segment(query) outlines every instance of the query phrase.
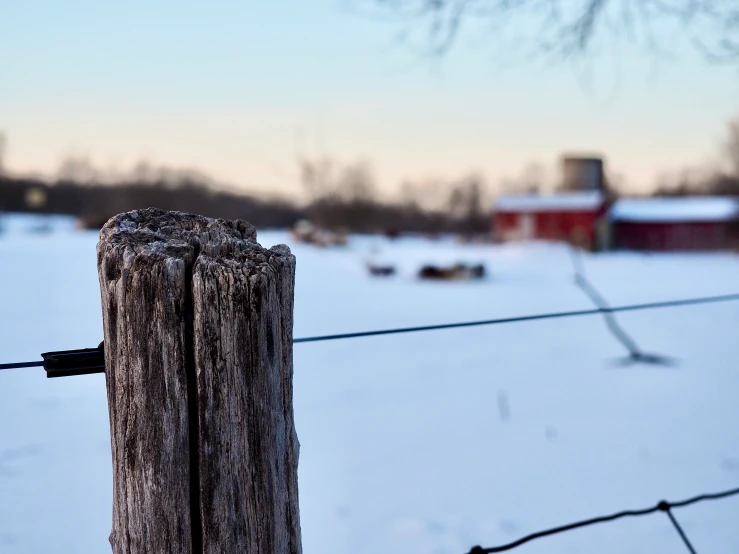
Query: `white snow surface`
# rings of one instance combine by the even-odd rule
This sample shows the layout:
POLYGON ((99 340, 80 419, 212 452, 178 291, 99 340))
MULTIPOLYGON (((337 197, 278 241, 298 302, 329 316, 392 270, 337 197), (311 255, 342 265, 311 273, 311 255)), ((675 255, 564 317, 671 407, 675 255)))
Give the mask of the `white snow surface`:
POLYGON ((598 209, 605 203, 605 195, 600 191, 569 192, 562 192, 547 195, 533 194, 510 195, 502 196, 496 200, 494 210, 502 212, 543 212, 564 210, 571 211, 589 211, 598 209))
POLYGON ((655 198, 623 198, 616 201, 609 211, 610 219, 619 221, 642 222, 702 222, 725 221, 739 218, 739 201, 731 197, 695 197, 655 198))
POLYGON ((72 232, 76 230, 76 218, 72 216, 60 215, 26 214, 24 213, 0 212, 0 237, 3 233, 20 234, 44 234, 53 232, 57 233, 62 232, 72 232))
MULTIPOLYGON (((677 357, 677 367, 640 366, 616 367, 613 362, 625 353, 598 316, 593 316, 295 345, 295 419, 301 445, 299 476, 303 549, 306 554, 463 554, 474 545, 495 546, 547 527, 617 511, 654 505, 660 498, 674 499, 739 486, 739 374, 737 370, 739 303, 725 303, 619 314, 617 318, 645 351, 677 357)), ((460 246, 448 240, 435 243, 410 238, 392 242, 373 237, 353 237, 345 249, 321 250, 305 245, 291 245, 297 258, 295 336, 463 321, 593 307, 573 282, 569 254, 563 246, 542 243, 500 246, 460 246), (491 275, 482 282, 419 283, 413 275, 422 263, 484 262, 491 275), (391 278, 370 278, 362 265, 369 259, 398 263, 400 274, 391 278)), ((0 551, 4 554, 96 554, 109 552, 112 489, 107 401, 103 374, 47 380, 41 367, 0 371, 0 551)), ((94 232, 56 232, 42 236, 10 231, 0 235, 0 362, 39 360, 39 352, 95 346, 102 338, 94 232)), ((587 274, 613 305, 738 292, 739 258, 728 254, 615 254, 586 255, 587 274)), ((684 552, 684 547, 664 513, 577 530, 525 544, 514 553, 565 553, 684 552)), ((675 514, 698 551, 725 554, 739 552, 739 497, 676 509, 675 514)), ((287 233, 263 232, 259 239, 265 246, 288 241, 287 233)))

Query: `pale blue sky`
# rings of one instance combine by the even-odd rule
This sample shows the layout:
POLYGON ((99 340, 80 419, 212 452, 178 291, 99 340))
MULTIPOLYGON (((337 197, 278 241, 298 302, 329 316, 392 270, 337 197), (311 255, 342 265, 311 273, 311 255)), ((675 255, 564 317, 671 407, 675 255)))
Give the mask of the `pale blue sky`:
POLYGON ((739 112, 739 67, 708 66, 675 38, 678 61, 663 60, 656 66, 638 50, 626 48, 591 58, 589 65, 595 70, 590 92, 583 87, 584 69, 564 62, 553 66, 502 55, 510 45, 490 35, 470 32, 447 58, 433 62, 415 57, 410 49, 393 41, 399 26, 358 15, 345 7, 352 0, 201 1, 138 0, 116 3, 97 0, 0 0, 0 128, 8 136, 7 166, 14 171, 53 172, 65 155, 89 155, 98 166, 126 168, 144 157, 155 163, 197 168, 229 183, 276 192, 299 191, 296 148, 309 155, 324 154, 342 161, 370 159, 383 189, 393 191, 401 180, 434 177, 451 178, 474 170, 485 174, 493 185, 506 176, 517 175, 527 162, 538 161, 553 166, 561 152, 575 150, 603 152, 610 168, 624 175, 634 191, 650 186, 658 173, 708 161, 717 150, 727 118, 739 112))

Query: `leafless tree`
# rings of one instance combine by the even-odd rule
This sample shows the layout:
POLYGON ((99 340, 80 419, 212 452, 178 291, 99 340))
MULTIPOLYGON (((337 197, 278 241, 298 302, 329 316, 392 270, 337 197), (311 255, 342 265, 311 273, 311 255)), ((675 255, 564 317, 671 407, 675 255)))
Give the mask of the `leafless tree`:
POLYGON ((732 172, 735 178, 739 179, 739 116, 730 121, 729 124, 729 131, 725 147, 727 157, 731 165, 732 172))
POLYGON ((373 203, 376 199, 376 190, 375 179, 368 161, 360 161, 344 168, 338 176, 335 184, 336 194, 345 201, 359 203, 373 203))
POLYGON ((299 159, 302 181, 309 198, 306 213, 315 225, 330 229, 351 229, 361 232, 377 232, 406 231, 474 233, 488 231, 489 224, 485 206, 486 196, 482 178, 473 174, 457 180, 429 179, 403 182, 395 202, 379 193, 371 165, 363 160, 344 164, 325 158, 315 160, 299 159))
POLYGON ((415 180, 408 180, 402 183, 400 193, 402 205, 409 209, 431 212, 443 211, 448 209, 448 183, 441 179, 437 178, 424 178, 415 180))
POLYGON ((486 227, 488 218, 485 203, 485 188, 483 180, 480 176, 472 174, 452 184, 448 202, 448 210, 450 215, 461 223, 464 230, 471 233, 486 227))
POLYGON ((542 193, 544 191, 546 178, 546 170, 542 163, 532 162, 525 166, 521 174, 521 178, 522 190, 542 193))
POLYGON ((5 164, 4 166, 5 159, 6 143, 7 145, 5 134, 0 131, 0 177, 5 173, 5 164))
POLYGON ((70 155, 62 160, 57 170, 57 178, 60 180, 88 184, 92 184, 100 181, 100 173, 99 169, 95 167, 89 158, 85 156, 78 156, 70 155))
POLYGON ((535 162, 529 162, 521 171, 518 176, 505 178, 500 181, 499 193, 504 194, 533 194, 545 192, 545 182, 547 178, 547 173, 545 168, 541 163, 535 162))
POLYGON ((301 180, 310 201, 314 202, 330 194, 331 192, 331 185, 335 168, 332 160, 324 158, 315 160, 300 158, 298 161, 301 180))
POLYGON ((684 38, 711 61, 739 61, 739 2, 734 0, 356 0, 362 7, 397 17, 402 22, 405 37, 419 37, 433 55, 443 55, 452 47, 464 26, 480 25, 498 39, 512 28, 518 29, 524 44, 532 48, 532 54, 551 54, 568 58, 591 53, 599 37, 622 38, 658 53, 670 52, 676 38, 684 38))
POLYGON ((739 116, 727 122, 728 132, 722 144, 722 156, 714 162, 709 163, 702 166, 684 168, 672 175, 667 174, 663 175, 658 179, 655 195, 689 195, 702 194, 739 196, 739 116))

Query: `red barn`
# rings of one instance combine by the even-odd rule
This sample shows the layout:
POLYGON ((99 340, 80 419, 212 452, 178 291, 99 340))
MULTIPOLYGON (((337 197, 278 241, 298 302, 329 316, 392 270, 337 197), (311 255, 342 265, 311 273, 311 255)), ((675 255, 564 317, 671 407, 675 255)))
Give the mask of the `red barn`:
POLYGON ((658 198, 626 198, 618 200, 609 211, 609 218, 611 222, 611 235, 610 239, 612 248, 649 251, 674 251, 717 250, 735 248, 739 240, 739 202, 733 197, 680 197, 658 198))
POLYGON ((573 243, 588 249, 596 248, 599 223, 608 209, 605 195, 599 189, 579 192, 564 192, 551 195, 520 195, 500 197, 496 202, 493 215, 493 233, 497 241, 524 240, 561 240, 573 243))

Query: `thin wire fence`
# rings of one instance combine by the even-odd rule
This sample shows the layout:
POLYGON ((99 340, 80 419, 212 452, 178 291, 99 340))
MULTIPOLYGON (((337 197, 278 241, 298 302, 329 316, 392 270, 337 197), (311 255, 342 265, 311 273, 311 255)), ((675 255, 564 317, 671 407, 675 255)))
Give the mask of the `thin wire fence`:
POLYGON ((598 517, 544 530, 528 535, 510 543, 500 546, 485 548, 478 546, 473 547, 468 554, 487 554, 508 551, 534 540, 558 534, 580 528, 613 521, 624 518, 645 516, 660 511, 665 512, 686 546, 691 553, 695 554, 695 550, 689 541, 684 531, 677 521, 672 513, 672 508, 680 508, 703 501, 723 499, 735 495, 739 495, 739 488, 735 488, 716 493, 703 494, 680 501, 675 502, 661 501, 653 507, 637 510, 627 510, 605 516, 598 517))
MULTIPOLYGON (((504 545, 486 548, 475 546, 467 554, 489 554, 508 551, 534 540, 593 525, 609 522, 628 517, 641 517, 660 511, 665 513, 687 549, 692 554, 697 554, 694 547, 672 512, 672 508, 680 508, 695 503, 708 500, 716 500, 739 494, 739 487, 717 493, 702 494, 685 500, 676 502, 661 501, 654 507, 638 510, 627 510, 605 516, 598 517, 536 532, 504 545)), ((584 262, 580 250, 572 247, 571 252, 576 284, 590 299, 604 316, 608 328, 625 347, 634 361, 645 361, 651 363, 664 363, 668 358, 643 353, 634 341, 618 323, 612 313, 623 310, 611 307, 605 298, 586 277, 584 262)))
MULTIPOLYGON (((634 304, 611 307, 606 305, 591 309, 544 313, 464 322, 365 331, 334 334, 297 338, 293 340, 294 344, 367 337, 439 330, 514 323, 585 316, 623 312, 648 310, 734 301, 739 301, 739 293, 700 297, 634 304)), ((30 367, 39 367, 44 366, 44 361, 27 361, 29 362, 6 363, 0 364, 0 370, 30 367)))
POLYGON ((410 327, 326 335, 294 339, 293 343, 302 343, 375 336, 426 331, 490 325, 517 323, 532 321, 596 315, 600 314, 646 310, 733 301, 739 300, 739 294, 722 295, 635 304, 610 307, 599 307, 591 309, 536 314, 457 323, 410 327))
MULTIPOLYGON (((584 316, 603 315, 610 329, 632 354, 642 355, 636 344, 618 325, 613 317, 613 313, 656 309, 735 301, 739 300, 739 293, 634 304, 611 307, 585 276, 583 263, 577 252, 573 251, 573 260, 576 284, 586 293, 597 307, 593 309, 545 313, 454 323, 353 332, 297 338, 293 340, 294 344, 440 330, 566 318, 584 316)), ((617 520, 622 518, 646 516, 659 511, 664 511, 689 552, 695 554, 696 550, 672 513, 672 509, 707 500, 716 500, 739 494, 739 487, 716 493, 703 494, 677 502, 660 501, 656 506, 639 510, 627 510, 536 532, 504 545, 486 548, 475 546, 467 554, 487 554, 508 551, 534 540, 584 527, 617 520)), ((44 367, 49 371, 49 366, 59 362, 57 354, 70 360, 56 370, 61 369, 59 376, 89 373, 104 372, 103 357, 103 343, 97 349, 88 349, 43 354, 45 360, 0 364, 0 370, 33 367, 44 367), (84 372, 75 372, 74 363, 77 352, 83 352, 88 364, 84 372), (96 356, 96 350, 100 359, 89 361, 96 356), (100 369, 89 370, 90 364, 100 369)))
POLYGON ((640 348, 636 342, 619 323, 605 297, 587 277, 585 270, 585 265, 581 250, 572 246, 570 250, 574 273, 576 286, 582 290, 595 306, 601 309, 607 328, 628 352, 629 356, 619 362, 623 365, 635 363, 643 363, 659 365, 673 365, 675 360, 663 355, 647 353, 640 348))

